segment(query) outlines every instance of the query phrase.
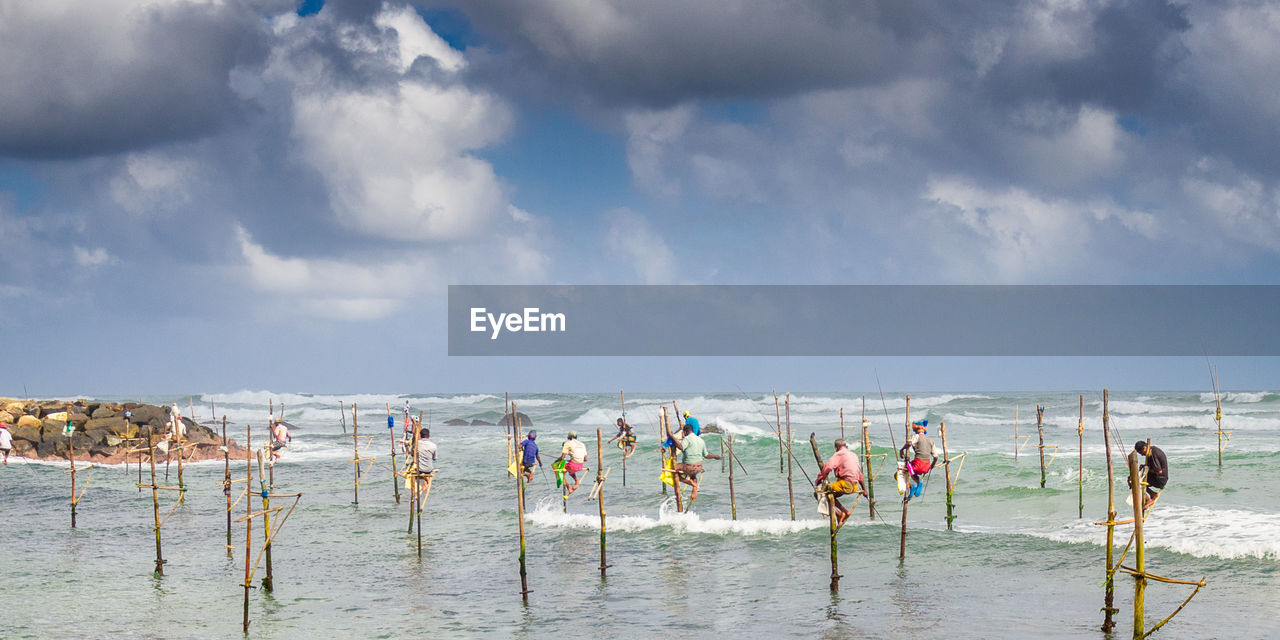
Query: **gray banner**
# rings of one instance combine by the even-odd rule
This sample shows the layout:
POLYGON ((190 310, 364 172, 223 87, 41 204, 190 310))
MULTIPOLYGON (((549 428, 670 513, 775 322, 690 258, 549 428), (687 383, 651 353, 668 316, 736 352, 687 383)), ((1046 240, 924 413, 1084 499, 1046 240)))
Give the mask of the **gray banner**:
POLYGON ((787 286, 598 286, 450 285, 448 293, 449 356, 973 356, 1095 356, 1280 355, 1280 285, 1202 286, 1096 286, 1092 285, 1028 286, 787 286))

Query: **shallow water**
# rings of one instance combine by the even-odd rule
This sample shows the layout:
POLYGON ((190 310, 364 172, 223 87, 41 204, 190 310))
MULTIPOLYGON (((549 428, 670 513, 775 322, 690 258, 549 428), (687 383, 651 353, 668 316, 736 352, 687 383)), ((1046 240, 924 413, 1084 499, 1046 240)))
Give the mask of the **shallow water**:
MULTIPOLYGON (((500 419, 504 401, 493 395, 323 396, 245 392, 194 398, 197 419, 227 413, 232 438, 243 443, 246 423, 262 434, 268 397, 284 403, 296 440, 276 469, 277 493, 304 493, 273 547, 275 594, 250 593, 252 637, 396 637, 445 633, 449 637, 544 637, 568 631, 589 637, 653 637, 677 626, 695 636, 744 632, 751 637, 1090 637, 1100 635, 1104 548, 1106 484, 1098 392, 1085 396, 1084 519, 1078 518, 1077 394, 926 393, 912 398, 912 417, 947 421, 949 449, 968 453, 955 491, 956 531, 945 531, 944 480, 939 472, 908 510, 908 557, 898 564, 900 507, 887 464, 876 479, 882 517, 870 520, 863 503, 840 535, 841 592, 830 594, 827 532, 807 488, 815 466, 806 438, 813 431, 828 456, 842 406, 851 440, 862 404, 856 395, 803 393, 792 397, 791 418, 796 435, 796 522, 791 522, 785 473, 780 475, 772 395, 731 393, 676 397, 680 407, 740 434, 735 449, 748 473, 734 473, 739 520, 731 521, 727 474, 712 460, 693 514, 676 514, 660 487, 654 441, 660 395, 628 396, 628 416, 641 438, 641 450, 627 462, 625 487, 617 448, 606 447, 609 577, 599 576, 599 518, 596 504, 585 502, 588 484, 563 507, 547 473, 529 485, 526 520, 530 601, 520 604, 514 481, 506 477, 504 428, 438 426, 449 417, 500 419), (406 504, 396 505, 390 478, 385 403, 398 414, 405 400, 427 413, 440 451, 439 474, 423 516, 423 559, 417 560, 406 504), (367 454, 378 458, 352 504, 352 440, 343 435, 337 401, 359 402, 362 432, 376 436, 367 454), (1045 442, 1061 446, 1041 490, 1033 405, 1046 404, 1045 442), (1014 461, 1013 407, 1019 406, 1020 432, 1033 438, 1014 461)), ((150 491, 138 492, 136 466, 96 468, 78 512, 78 529, 69 528, 67 464, 14 461, 0 471, 6 564, 0 637, 219 637, 240 634, 245 525, 233 528, 234 556, 227 556, 221 461, 187 467, 188 498, 163 528, 166 576, 155 579, 150 491)), ((1223 415, 1232 436, 1219 470, 1210 396, 1194 392, 1113 393, 1111 406, 1124 451, 1146 436, 1168 453, 1172 481, 1147 525, 1148 570, 1180 579, 1207 578, 1209 585, 1158 636, 1167 638, 1266 637, 1280 634, 1274 597, 1280 582, 1280 482, 1273 470, 1279 460, 1280 396, 1266 391, 1228 395, 1223 415)), ((608 428, 619 413, 616 395, 544 394, 514 399, 535 422, 548 465, 569 428, 580 432, 595 460, 595 426, 608 428)), ((1189 593, 1188 587, 1154 584, 1147 588, 1148 626, 1173 610, 1189 593)), ((874 454, 891 451, 890 432, 878 394, 867 397, 874 454)), ((1116 582, 1117 637, 1129 634, 1134 581, 1122 576, 1116 582)), ((901 443, 904 399, 886 395, 894 441, 901 443)), ((144 401, 185 403, 186 398, 153 397, 144 401)), ((261 543, 260 522, 254 522, 254 552, 261 543)), ((708 436, 709 449, 719 452, 719 437, 708 436)))

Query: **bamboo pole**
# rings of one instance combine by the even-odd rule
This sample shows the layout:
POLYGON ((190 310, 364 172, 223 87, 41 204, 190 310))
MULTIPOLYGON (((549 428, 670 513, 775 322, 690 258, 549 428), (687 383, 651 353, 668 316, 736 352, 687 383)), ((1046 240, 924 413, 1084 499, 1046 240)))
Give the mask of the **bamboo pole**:
MULTIPOLYGON (((663 433, 663 426, 665 422, 663 415, 659 414, 656 426, 657 434, 657 441, 659 445, 660 460, 662 464, 662 467, 665 471, 667 460, 667 449, 664 444, 663 433)), ((660 485, 664 496, 667 495, 667 484, 662 479, 662 474, 660 474, 660 485)), ((663 411, 665 414, 665 406, 663 406, 663 411)))
POLYGON ((358 489, 361 476, 360 467, 360 458, 359 445, 358 426, 357 403, 353 403, 352 412, 353 410, 352 433, 354 454, 353 459, 355 467, 354 473, 353 494, 353 504, 358 505, 358 489))
POLYGON ((1102 627, 1103 632, 1110 632, 1116 627, 1112 615, 1119 611, 1114 608, 1114 577, 1115 569, 1113 565, 1115 518, 1116 520, 1114 471, 1111 453, 1109 414, 1109 390, 1103 389, 1103 428, 1106 456, 1108 483, 1108 500, 1105 571, 1104 620, 1102 627))
POLYGON ((867 487, 869 519, 874 520, 876 516, 874 493, 873 488, 873 475, 870 462, 871 458, 869 432, 869 423, 865 417, 865 394, 862 398, 862 434, 864 465, 866 471, 865 478, 867 487))
MULTIPOLYGON (((622 452, 623 450, 622 467, 622 484, 624 488, 626 485, 626 467, 628 455, 626 449, 627 443, 624 438, 622 452)), ((624 425, 630 424, 629 423, 626 418, 626 408, 624 391, 620 389, 620 399, 622 410, 622 416, 624 425)))
MULTIPOLYGON (((821 499, 826 499, 828 508, 831 570, 829 589, 832 593, 838 592, 840 575, 838 571, 837 522, 837 515, 834 494, 824 493, 821 499)), ((809 439, 818 469, 823 467, 824 461, 819 451, 815 434, 811 432, 809 439)))
MULTIPOLYGON (((425 496, 423 496, 419 487, 420 479, 414 476, 412 484, 415 499, 414 504, 416 511, 417 537, 417 555, 419 560, 421 560, 422 552, 422 540, 421 517, 425 496)), ((418 428, 414 430, 413 437, 413 452, 414 460, 413 464, 417 474, 423 474, 420 465, 420 443, 422 424, 422 411, 419 412, 418 428)))
MULTIPOLYGON (((420 511, 418 486, 418 475, 421 471, 418 467, 418 443, 421 426, 421 411, 420 411, 418 427, 413 429, 410 434, 409 449, 412 453, 412 460, 406 460, 404 475, 410 488, 409 519, 407 533, 414 533, 415 514, 420 511), (410 469, 415 470, 411 474, 410 469)), ((420 543, 419 545, 419 558, 420 556, 420 543)), ((419 542, 421 536, 419 531, 419 542)))
POLYGON ((786 391, 785 402, 787 441, 787 471, 790 513, 792 522, 796 519, 795 512, 793 480, 793 457, 791 449, 791 444, 793 440, 792 430, 790 421, 789 402, 790 393, 786 391))
MULTIPOLYGON (((179 492, 178 503, 185 503, 184 462, 184 451, 186 439, 178 434, 185 432, 185 428, 181 424, 181 418, 175 420, 175 426, 174 437, 177 441, 178 463, 178 470, 177 471, 179 492)), ((188 409, 193 411, 192 407, 188 409)))
POLYGON ((1133 624, 1133 638, 1142 638, 1144 629, 1144 607, 1146 579, 1145 574, 1145 558, 1143 506, 1145 501, 1143 485, 1139 472, 1138 452, 1132 450, 1127 457, 1129 476, 1132 487, 1131 492, 1134 505, 1134 534, 1136 573, 1135 582, 1133 624))
MULTIPOLYGON (((907 534, 907 516, 910 493, 910 487, 908 487, 908 491, 903 498, 901 520, 900 545, 900 565, 905 559, 905 549, 907 534)), ((908 393, 905 398, 906 432, 906 440, 909 441, 910 435, 910 396, 908 393)))
POLYGON ((1224 444, 1223 439, 1222 421, 1221 400, 1220 388, 1218 380, 1218 375, 1216 366, 1211 365, 1211 378, 1215 399, 1215 421, 1217 425, 1218 453, 1218 465, 1221 469, 1222 463, 1222 456, 1224 444))
POLYGON ((844 417, 843 409, 842 406, 839 410, 839 414, 841 435, 842 440, 845 436, 845 432, 844 417))
POLYGON ((728 467, 729 471, 729 491, 731 503, 731 519, 736 521, 736 503, 734 477, 734 470, 733 434, 727 434, 728 444, 727 450, 730 460, 728 467))
POLYGON ((396 457, 396 442, 393 417, 389 408, 389 403, 387 403, 388 432, 390 437, 391 456, 392 482, 395 500, 397 506, 401 503, 399 487, 399 472, 397 468, 396 457))
MULTIPOLYGON (((676 454, 676 448, 672 446, 669 454, 673 469, 671 473, 672 483, 672 487, 674 491, 677 509, 677 513, 683 513, 682 496, 679 477, 674 469, 676 454)), ((663 409, 662 423, 665 433, 670 431, 669 424, 669 418, 664 404, 663 409)))
POLYGON ((1018 433, 1019 422, 1018 413, 1019 409, 1018 405, 1015 405, 1015 432, 1014 436, 1015 458, 1015 463, 1017 462, 1020 448, 1019 443, 1019 431, 1018 433))
POLYGON ((344 402, 340 400, 340 412, 341 424, 343 431, 344 436, 347 433, 345 419, 345 413, 344 402))
POLYGON ((1083 519, 1083 510, 1084 506, 1083 501, 1083 425, 1083 393, 1079 397, 1079 420, 1078 424, 1079 454, 1078 482, 1079 490, 1079 510, 1078 517, 1083 519))
POLYGON ((148 431, 148 446, 151 475, 151 486, 153 497, 153 511, 156 554, 154 573, 155 577, 162 577, 164 560, 162 555, 161 526, 159 515, 159 508, 158 489, 154 456, 154 444, 151 437, 154 433, 148 431))
POLYGON ((782 438, 782 427, 781 410, 776 390, 773 393, 775 400, 776 422, 779 451, 779 473, 781 474, 783 471, 784 456, 782 438))
POLYGON ((262 504, 264 540, 264 547, 266 574, 261 584, 265 592, 273 592, 273 576, 271 554, 271 534, 269 490, 266 481, 266 476, 263 470, 263 453, 260 448, 256 453, 259 475, 259 481, 262 504))
POLYGON ((1044 461, 1044 451, 1045 447, 1043 433, 1043 421, 1042 421, 1044 409, 1043 405, 1037 405, 1037 428, 1039 436, 1039 451, 1041 478, 1040 481, 1040 487, 1045 489, 1046 481, 1046 469, 1044 461))
MULTIPOLYGON (((521 593, 523 602, 527 604, 529 590, 527 584, 526 555, 526 547, 524 527, 524 473, 516 473, 518 523, 520 543, 519 560, 519 571, 521 582, 521 593)), ((519 420, 512 419, 509 429, 518 438, 520 430, 519 420)), ((512 413, 514 417, 515 404, 511 403, 512 413)))
POLYGON ((598 503, 600 520, 600 563, 599 570, 602 578, 606 577, 606 570, 608 566, 606 562, 606 515, 604 503, 604 484, 603 466, 602 431, 598 426, 597 431, 597 476, 596 481, 598 485, 596 495, 598 503))
POLYGON ((953 512, 954 507, 953 500, 953 491, 952 478, 949 465, 950 461, 948 449, 945 425, 945 421, 941 421, 939 427, 940 434, 944 455, 944 474, 946 485, 946 522, 948 531, 953 530, 953 521, 956 517, 953 512))
POLYGON ((67 421, 66 424, 66 434, 68 438, 68 455, 70 466, 71 490, 70 503, 71 527, 76 528, 76 510, 77 506, 76 491, 76 472, 74 452, 74 429, 71 417, 71 411, 72 407, 69 403, 66 408, 67 421))
MULTIPOLYGON (((252 574, 251 542, 252 536, 252 501, 247 497, 252 480, 252 455, 246 455, 246 508, 245 569, 243 587, 243 633, 247 634, 249 627, 249 589, 252 588, 251 582, 252 574)), ((252 451, 251 438, 251 425, 248 424, 246 434, 246 451, 252 451)))
POLYGON ((227 505, 226 510, 227 521, 226 524, 226 548, 228 557, 233 557, 232 540, 232 534, 231 530, 232 520, 231 512, 232 508, 231 494, 232 484, 229 463, 229 443, 226 433, 226 416, 224 415, 222 421, 222 435, 224 455, 224 493, 227 505))

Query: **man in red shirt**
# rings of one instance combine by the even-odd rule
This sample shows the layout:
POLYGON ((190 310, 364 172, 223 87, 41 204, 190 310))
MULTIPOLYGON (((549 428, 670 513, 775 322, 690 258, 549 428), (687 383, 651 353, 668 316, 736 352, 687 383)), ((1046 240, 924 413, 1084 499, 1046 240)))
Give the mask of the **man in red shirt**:
POLYGON ((857 456, 849 450, 844 439, 837 439, 834 443, 836 451, 823 465, 817 477, 819 492, 832 495, 836 498, 833 502, 837 512, 837 528, 843 525, 851 514, 851 510, 843 506, 837 498, 856 492, 866 496, 866 486, 857 456), (822 482, 829 474, 835 478, 823 486, 822 482))

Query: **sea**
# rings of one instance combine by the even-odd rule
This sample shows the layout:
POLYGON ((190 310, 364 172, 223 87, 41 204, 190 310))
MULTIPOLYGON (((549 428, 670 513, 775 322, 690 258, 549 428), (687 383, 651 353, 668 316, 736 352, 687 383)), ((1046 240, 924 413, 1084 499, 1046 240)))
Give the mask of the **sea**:
MULTIPOLYGON (((640 437, 638 451, 624 463, 618 447, 604 443, 607 570, 601 575, 600 506, 587 498, 597 463, 597 429, 607 441, 623 411, 620 394, 512 394, 510 400, 533 421, 545 465, 527 488, 524 522, 529 601, 521 598, 516 481, 507 474, 507 429, 501 426, 448 426, 449 419, 498 423, 504 414, 504 394, 317 394, 264 391, 104 399, 180 405, 200 423, 226 425, 230 438, 260 449, 270 406, 294 426, 292 443, 274 469, 274 495, 302 493, 288 518, 274 514, 273 593, 259 587, 266 567, 257 567, 248 607, 252 638, 693 638, 1098 638, 1103 617, 1107 483, 1101 390, 1033 393, 967 392, 911 394, 910 420, 929 419, 929 434, 941 450, 938 426, 945 420, 953 480, 953 530, 948 530, 943 469, 930 474, 923 496, 908 503, 905 559, 899 560, 902 504, 895 487, 893 451, 903 443, 907 399, 903 393, 815 393, 730 392, 690 394, 626 393, 625 415, 640 437), (864 415, 869 425, 877 514, 872 518, 863 499, 838 535, 839 591, 831 592, 828 521, 817 512, 810 481, 818 471, 808 439, 813 433, 825 457, 842 432, 859 452, 864 415), (674 415, 675 406, 734 435, 733 499, 728 466, 709 459, 699 496, 689 513, 680 513, 662 481, 657 443, 662 406, 674 415), (421 559, 403 483, 397 505, 390 456, 406 403, 431 429, 440 469, 421 518, 421 559), (571 429, 589 446, 588 481, 565 501, 549 467, 571 429), (791 478, 776 429, 791 429, 791 478), (356 503, 354 459, 357 442, 365 471, 356 503), (1041 431, 1047 467, 1041 487, 1041 431)), ((155 542, 151 490, 140 490, 137 464, 104 466, 76 473, 82 494, 74 530, 70 525, 68 464, 11 459, 0 471, 0 544, 4 563, 0 602, 0 638, 241 638, 246 524, 234 522, 228 554, 223 461, 187 465, 185 498, 161 528, 165 575, 154 577, 155 542)), ((1153 638, 1280 638, 1280 392, 1226 392, 1222 398, 1222 428, 1229 433, 1220 456, 1213 394, 1195 391, 1110 393, 1118 517, 1131 517, 1122 457, 1147 438, 1167 453, 1171 480, 1145 523, 1147 571, 1207 585, 1153 638)), ((1144 594, 1147 629, 1182 605, 1194 586, 1150 582, 1144 594)), ((1115 579, 1116 637, 1131 637, 1135 580, 1121 573, 1115 579)), ((236 480, 253 467, 252 505, 239 501, 233 515, 262 510, 255 462, 230 465, 236 480)), ((251 563, 263 544, 261 517, 251 530, 251 563)), ((161 465, 159 483, 176 485, 176 464, 161 465)), ((160 516, 168 514, 177 492, 161 492, 160 516)), ((706 435, 709 450, 720 453, 723 436, 706 435)), ((1133 528, 1118 526, 1117 554, 1133 528)))

